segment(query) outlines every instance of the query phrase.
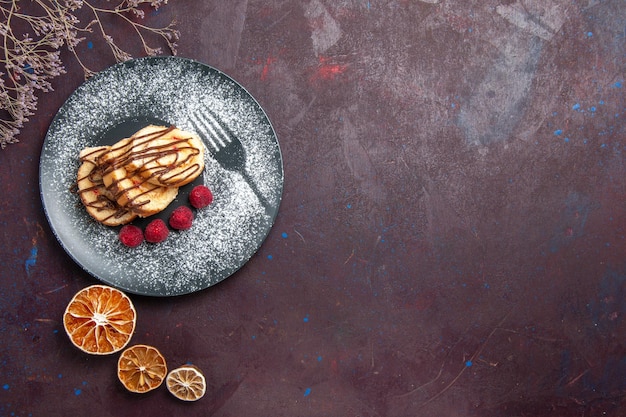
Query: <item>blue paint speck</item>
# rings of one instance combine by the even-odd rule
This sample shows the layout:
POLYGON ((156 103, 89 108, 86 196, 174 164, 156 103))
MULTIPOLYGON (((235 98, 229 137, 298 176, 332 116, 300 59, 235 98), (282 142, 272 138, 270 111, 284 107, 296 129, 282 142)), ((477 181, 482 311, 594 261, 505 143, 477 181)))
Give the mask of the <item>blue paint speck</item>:
POLYGON ((306 388, 304 392, 304 397, 305 397, 311 394, 311 388, 306 388))
POLYGON ((622 88, 622 82, 618 81, 614 83, 614 86, 617 88, 622 88))
POLYGON ((287 237, 288 239, 288 234, 285 232, 284 232, 281 234, 282 238, 286 239, 287 237))
POLYGON ((271 255, 267 255, 267 259, 270 260, 274 259, 272 258, 274 257, 270 254, 271 255))
POLYGON ((560 136, 563 132, 563 130, 559 129, 554 131, 554 135, 560 136))
POLYGON ((591 112, 595 112, 596 111, 596 107, 594 106, 593 106, 589 109, 591 112))
POLYGON ((350 208, 351 210, 352 206, 351 204, 347 204, 346 206, 349 210, 350 208))
POLYGON ((587 38, 588 37, 592 37, 593 35, 594 34, 590 31, 586 33, 587 38))
POLYGON ((81 395, 82 391, 81 389, 75 388, 74 390, 74 394, 77 396, 81 395))
POLYGON ((9 384, 5 384, 1 387, 5 390, 9 390, 10 389, 10 385, 9 384))
POLYGON ((28 275, 30 272, 30 268, 35 266, 36 264, 38 250, 36 246, 33 246, 29 257, 25 262, 25 268, 28 275))
POLYGON ((573 105, 572 108, 574 110, 579 110, 581 107, 582 106, 578 103, 577 103, 573 105))
POLYGON ((303 322, 307 323, 309 320, 309 316, 307 315, 303 318, 303 322))
POLYGON ((323 358, 321 357, 323 356, 318 356, 317 359, 318 362, 321 362, 323 358))
POLYGON ((565 137, 564 140, 564 142, 568 143, 569 141, 570 143, 570 139, 567 137, 565 137))
POLYGON ((468 360, 465 362, 465 366, 467 367, 471 367, 473 364, 474 363, 470 360, 468 360))
POLYGON ((93 49, 93 42, 89 41, 87 44, 88 49, 93 49))

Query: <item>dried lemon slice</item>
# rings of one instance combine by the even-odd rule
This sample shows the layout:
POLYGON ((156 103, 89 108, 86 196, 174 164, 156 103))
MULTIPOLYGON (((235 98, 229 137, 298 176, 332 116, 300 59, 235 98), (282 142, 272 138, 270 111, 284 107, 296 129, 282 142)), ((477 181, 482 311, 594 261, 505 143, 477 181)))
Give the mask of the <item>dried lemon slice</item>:
POLYGON ((204 376, 198 368, 192 365, 185 365, 170 371, 166 379, 166 386, 170 393, 176 397, 184 401, 195 401, 200 399, 206 393, 206 381, 204 376))
POLYGON ((118 378, 129 391, 137 393, 144 393, 150 391, 159 387, 165 378, 167 373, 167 368, 164 356, 155 348, 147 345, 134 345, 123 351, 118 360, 118 378))
POLYGON ((129 297, 120 290, 104 285, 93 285, 76 293, 67 306, 63 316, 63 322, 65 330, 73 344, 84 352, 99 355, 104 355, 114 353, 124 348, 130 340, 136 326, 136 311, 129 297))

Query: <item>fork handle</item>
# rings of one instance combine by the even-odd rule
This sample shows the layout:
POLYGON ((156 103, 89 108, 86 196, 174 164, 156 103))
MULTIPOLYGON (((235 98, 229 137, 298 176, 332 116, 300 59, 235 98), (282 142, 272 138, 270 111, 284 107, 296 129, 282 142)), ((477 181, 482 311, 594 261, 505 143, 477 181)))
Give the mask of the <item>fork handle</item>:
POLYGON ((258 188, 254 179, 250 177, 246 170, 241 170, 240 172, 243 178, 250 187, 254 193, 257 197, 260 203, 263 207, 266 214, 272 217, 275 213, 275 208, 270 205, 268 201, 263 195, 258 188))

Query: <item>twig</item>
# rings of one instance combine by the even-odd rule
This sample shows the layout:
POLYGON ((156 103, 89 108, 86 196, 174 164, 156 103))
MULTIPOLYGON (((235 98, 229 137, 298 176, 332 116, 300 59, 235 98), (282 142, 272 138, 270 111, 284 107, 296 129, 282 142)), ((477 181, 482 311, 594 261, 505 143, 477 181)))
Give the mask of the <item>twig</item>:
POLYGON ((78 44, 87 38, 81 36, 91 32, 94 26, 99 29, 98 33, 105 40, 116 62, 120 62, 130 59, 131 55, 119 47, 108 33, 104 25, 103 15, 113 15, 131 26, 146 54, 151 55, 162 54, 161 48, 150 46, 146 34, 153 34, 164 40, 172 54, 176 54, 176 43, 180 35, 173 22, 164 27, 154 28, 130 19, 129 14, 142 19, 145 14, 142 4, 148 4, 156 9, 168 0, 122 0, 118 5, 107 8, 97 7, 92 4, 92 0, 33 0, 27 5, 36 9, 24 13, 20 8, 20 0, 0 0, 0 43, 3 47, 3 51, 0 55, 0 62, 5 67, 0 72, 0 148, 4 149, 8 144, 18 142, 18 135, 30 116, 36 111, 38 100, 36 93, 53 91, 51 80, 65 73, 65 69, 60 57, 61 48, 66 48, 80 65, 87 79, 96 73, 85 65, 76 48, 78 44), (89 9, 94 18, 86 24, 82 24, 77 16, 79 11, 84 8, 89 9))

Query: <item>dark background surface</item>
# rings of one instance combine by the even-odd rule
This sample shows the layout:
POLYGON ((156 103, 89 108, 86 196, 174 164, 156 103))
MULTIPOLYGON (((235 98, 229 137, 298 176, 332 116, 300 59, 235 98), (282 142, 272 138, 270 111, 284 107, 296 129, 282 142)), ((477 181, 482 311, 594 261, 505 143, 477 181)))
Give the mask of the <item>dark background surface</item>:
MULTIPOLYGON (((114 375, 117 355, 93 358, 73 348, 64 332, 60 317, 74 292, 99 281, 83 272, 64 252, 48 226, 39 197, 38 163, 45 132, 57 110, 83 79, 79 65, 64 53, 67 74, 54 81, 55 92, 41 96, 38 110, 15 143, 0 152, 2 244, 0 248, 0 415, 5 416, 381 416, 626 416, 626 182, 625 173, 626 3, 622 0, 237 1, 233 2, 178 0, 147 14, 145 22, 155 27, 176 18, 181 35, 177 54, 211 64, 240 82, 263 106, 276 130, 284 158, 285 190, 276 224, 259 252, 236 274, 216 286, 194 294, 172 298, 132 297, 139 315, 133 343, 153 344, 163 352, 171 368, 190 361, 205 370, 209 387, 206 397, 188 405, 173 399, 164 387, 143 396, 127 393, 114 375)), ((94 71, 114 63, 105 46, 81 42, 79 51, 94 71)), ((142 56, 126 26, 119 23, 114 32, 135 56, 142 56)))

